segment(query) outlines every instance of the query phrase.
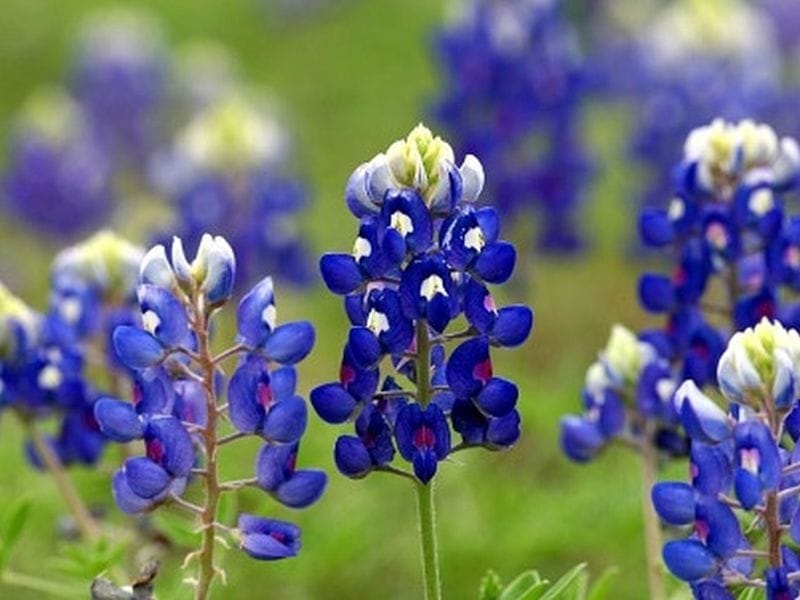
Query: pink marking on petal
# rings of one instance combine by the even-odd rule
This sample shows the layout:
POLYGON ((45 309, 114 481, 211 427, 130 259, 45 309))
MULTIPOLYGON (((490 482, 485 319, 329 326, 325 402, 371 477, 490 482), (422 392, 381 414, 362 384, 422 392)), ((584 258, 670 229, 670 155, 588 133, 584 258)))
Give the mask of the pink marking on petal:
POLYGON ((268 410, 274 403, 273 392, 272 394, 271 386, 260 381, 257 386, 257 398, 259 402, 264 408, 268 410))
POLYGON ((270 537, 283 544, 287 543, 286 542, 286 535, 280 532, 275 531, 271 531, 269 534, 270 537))
POLYGON ((710 529, 708 523, 704 521, 700 520, 695 520, 695 531, 698 537, 701 542, 706 543, 709 533, 710 529))
POLYGON ((488 359, 476 365, 473 370, 473 377, 480 382, 485 385, 492 378, 493 374, 492 364, 490 359, 488 359))
POLYGON ((691 478, 693 482, 700 474, 700 470, 697 464, 691 461, 690 466, 690 478, 691 478))
POLYGON ((487 293, 484 299, 483 303, 484 307, 488 312, 497 313, 496 305, 492 296, 490 293, 487 293))
POLYGON ((163 461, 165 450, 160 440, 154 438, 146 441, 146 451, 147 457, 160 465, 163 461))
POLYGON ((433 430, 424 425, 415 432, 413 439, 413 445, 418 449, 429 449, 434 447, 436 439, 433 430))
POLYGON ((677 285, 682 285, 686 283, 688 278, 685 270, 683 267, 679 267, 675 272, 673 276, 673 282, 677 285))
POLYGON ((143 399, 143 395, 141 387, 139 384, 133 386, 132 401, 134 406, 138 405, 141 401, 143 399))
POLYGON ((340 382, 345 386, 353 382, 356 378, 356 372, 354 368, 349 365, 343 364, 340 369, 340 382))
POLYGON ((740 459, 741 467, 753 474, 757 474, 760 466, 760 453, 758 448, 745 448, 740 451, 740 459))
POLYGON ((784 255, 784 260, 786 264, 790 267, 794 269, 800 268, 800 249, 796 246, 790 246, 786 248, 784 255))

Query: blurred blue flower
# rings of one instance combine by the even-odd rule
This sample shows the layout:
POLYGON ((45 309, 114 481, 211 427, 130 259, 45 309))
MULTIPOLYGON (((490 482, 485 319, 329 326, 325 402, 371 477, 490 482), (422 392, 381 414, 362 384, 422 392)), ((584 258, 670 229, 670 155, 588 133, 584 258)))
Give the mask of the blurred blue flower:
POLYGON ((567 21, 562 1, 556 0, 541 2, 521 0, 500 3, 489 0, 472 0, 458 7, 455 17, 438 33, 435 50, 443 72, 444 81, 442 93, 433 110, 434 115, 450 133, 458 153, 477 155, 492 175, 486 197, 507 217, 534 209, 541 223, 538 244, 541 249, 552 252, 573 252, 585 243, 580 213, 584 198, 584 189, 593 171, 583 139, 581 117, 586 75, 576 33, 567 21))

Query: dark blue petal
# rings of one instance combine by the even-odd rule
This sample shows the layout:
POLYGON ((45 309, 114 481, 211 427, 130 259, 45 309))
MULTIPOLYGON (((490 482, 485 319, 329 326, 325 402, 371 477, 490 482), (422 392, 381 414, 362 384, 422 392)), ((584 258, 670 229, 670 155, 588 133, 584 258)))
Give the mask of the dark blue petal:
POLYGON ((340 472, 346 476, 352 478, 361 478, 368 474, 373 467, 373 465, 370 454, 363 442, 358 438, 354 436, 340 436, 336 442, 334 452, 334 457, 336 465, 340 472))
POLYGON ((763 491, 761 484, 757 476, 743 468, 737 468, 734 473, 734 487, 737 499, 740 501, 745 510, 750 510, 755 506, 760 503, 762 499, 763 491))
POLYGON ((346 254, 337 254, 329 253, 322 256, 320 263, 320 268, 325 284, 333 293, 343 295, 351 293, 360 287, 363 281, 362 274, 353 256, 346 254))
POLYGON ((462 398, 471 398, 476 396, 492 377, 492 368, 488 343, 485 338, 474 338, 464 342, 453 351, 447 363, 446 371, 448 384, 455 395, 462 398))
POLYGON ((715 499, 709 500, 705 499, 697 504, 696 511, 696 521, 707 524, 708 531, 706 542, 707 547, 717 556, 724 559, 732 557, 739 548, 743 536, 737 519, 731 508, 715 499))
POLYGON ((673 540, 666 543, 663 550, 663 559, 670 571, 677 577, 685 581, 696 581, 705 577, 712 573, 716 566, 715 556, 701 543, 695 540, 673 540))
POLYGON ((270 492, 274 491, 293 474, 297 451, 297 443, 280 445, 266 444, 260 449, 256 462, 256 476, 259 487, 270 492))
POLYGON ((307 410, 306 405, 302 398, 295 396, 277 402, 271 406, 267 413, 262 433, 267 440, 283 443, 291 443, 300 439, 305 431, 307 423, 307 410))
POLYGON ((414 471, 416 476, 423 484, 427 484, 433 477, 437 471, 438 461, 435 453, 429 450, 414 453, 412 462, 414 471))
POLYGON ((294 364, 304 359, 309 353, 314 345, 315 335, 313 326, 308 321, 301 321, 284 324, 276 328, 266 341, 263 347, 264 354, 270 359, 281 364, 294 364))
POLYGON ((516 252, 512 244, 503 241, 499 241, 485 246, 475 261, 473 268, 475 273, 485 281, 491 283, 498 284, 503 283, 508 280, 512 273, 514 268, 516 256, 516 252))
POLYGON ((153 507, 153 502, 149 500, 136 495, 129 486, 124 471, 121 469, 115 472, 112 481, 112 491, 115 502, 120 509, 127 514, 138 514, 146 512, 153 507))
POLYGON ((565 454, 571 459, 577 462, 586 462, 592 459, 602 448, 606 440, 599 430, 596 423, 591 422, 581 417, 570 415, 561 420, 561 447, 565 454))
POLYGON ((148 456, 163 466, 169 474, 175 477, 187 477, 195 463, 195 454, 191 437, 180 422, 175 417, 159 416, 149 420, 145 432, 145 439, 148 450, 148 456))
POLYGON ((325 421, 332 424, 342 423, 348 420, 352 415, 357 405, 356 399, 349 393, 344 388, 340 383, 330 383, 318 387, 313 390, 310 395, 310 400, 312 405, 320 417, 325 421))
POLYGON ((639 219, 639 230, 642 241, 648 246, 659 247, 670 244, 674 239, 675 235, 674 228, 666 212, 662 209, 644 209, 639 219))
POLYGON ((248 361, 239 366, 229 381, 228 390, 229 414, 231 421, 240 432, 247 433, 256 433, 261 430, 266 414, 266 408, 260 400, 263 395, 267 393, 262 382, 260 394, 260 370, 255 367, 253 363, 248 361))
POLYGON ((304 508, 311 505, 319 499, 324 491, 327 481, 327 476, 323 471, 317 470, 300 470, 295 472, 292 477, 278 488, 275 496, 283 505, 293 508, 304 508))
POLYGON ((102 432, 110 439, 116 442, 123 443, 142 438, 144 431, 144 427, 137 413, 131 404, 110 398, 102 398, 94 404, 94 416, 102 432))
POLYGON ((261 560, 276 560, 296 556, 300 548, 300 531, 298 527, 292 524, 276 520, 262 518, 244 514, 239 516, 238 527, 241 533, 241 547, 251 557, 261 560))
POLYGON ((120 326, 115 329, 113 336, 113 344, 118 357, 123 364, 134 369, 143 369, 160 363, 166 355, 165 349, 153 335, 141 329, 131 326, 120 326))
POLYGON ((348 343, 353 359, 358 367, 363 368, 369 368, 373 366, 380 360, 382 352, 379 340, 372 331, 365 327, 355 327, 350 330, 348 338, 348 343))
POLYGON ((520 427, 521 423, 521 419, 518 411, 512 410, 511 412, 502 417, 489 419, 486 431, 486 444, 492 449, 504 449, 509 447, 516 443, 520 436, 521 432, 520 427))
POLYGON ((694 490, 690 485, 680 482, 657 482, 651 491, 651 496, 654 507, 660 518, 666 523, 672 525, 688 525, 693 523, 695 519, 695 507, 694 490))
POLYGON ((151 499, 160 494, 171 484, 172 479, 165 469, 148 458, 142 457, 137 457, 126 460, 123 466, 128 486, 133 493, 142 498, 151 499))
POLYGON ((731 436, 731 430, 726 413, 702 392, 697 387, 690 379, 683 384, 675 393, 675 400, 679 408, 681 421, 687 433, 692 439, 704 442, 719 442, 731 436))
POLYGON ((495 377, 491 379, 479 394, 476 401, 479 407, 486 413, 495 417, 501 417, 507 414, 515 408, 518 397, 518 390, 516 385, 507 380, 495 377))
POLYGON ((529 307, 522 305, 515 305, 501 308, 498 312, 491 334, 492 341, 504 347, 513 347, 522 344, 529 336, 533 326, 534 317, 533 312, 529 307))
POLYGON ((292 366, 287 366, 274 370, 270 375, 270 385, 274 398, 278 401, 294 396, 296 391, 297 377, 296 369, 292 366))
POLYGON ((659 313, 669 311, 674 306, 675 300, 675 296, 672 283, 668 277, 658 274, 648 274, 642 276, 639 283, 639 297, 644 308, 649 311, 659 313))

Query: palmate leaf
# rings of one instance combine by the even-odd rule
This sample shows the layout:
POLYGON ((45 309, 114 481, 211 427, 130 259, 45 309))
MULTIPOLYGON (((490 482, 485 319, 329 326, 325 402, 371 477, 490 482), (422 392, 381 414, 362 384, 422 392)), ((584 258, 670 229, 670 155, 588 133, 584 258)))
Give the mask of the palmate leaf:
POLYGON ((14 549, 27 523, 32 505, 32 500, 23 497, 11 503, 5 510, 0 518, 0 574, 4 571, 10 559, 14 549))
POLYGON ((523 573, 516 578, 504 589, 498 600, 537 600, 545 590, 549 584, 546 580, 542 580, 537 571, 530 570, 523 573))
POLYGON ((52 561, 54 566, 63 573, 84 580, 90 580, 107 571, 112 567, 121 563, 124 558, 126 548, 124 543, 115 543, 103 538, 92 544, 87 543, 79 544, 70 544, 63 547, 59 556, 52 561))
POLYGON ((490 569, 483 578, 480 585, 479 594, 479 600, 498 600, 503 589, 502 582, 499 576, 495 571, 490 569))
POLYGON ((582 563, 573 568, 553 584, 541 598, 541 600, 583 600, 586 598, 588 585, 588 573, 586 569, 586 564, 582 563))

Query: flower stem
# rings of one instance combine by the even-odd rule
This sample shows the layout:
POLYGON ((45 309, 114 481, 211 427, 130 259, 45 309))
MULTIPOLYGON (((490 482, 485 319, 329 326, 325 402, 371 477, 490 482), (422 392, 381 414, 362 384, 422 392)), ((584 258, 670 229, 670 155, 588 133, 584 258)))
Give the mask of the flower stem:
POLYGON ((34 419, 26 419, 24 423, 29 437, 38 455, 41 459, 52 478, 58 491, 76 522, 81 532, 86 539, 92 542, 99 540, 101 536, 101 529, 85 505, 66 472, 59 458, 44 438, 34 419))
POLYGON ((199 363, 202 371, 202 379, 206 397, 207 411, 207 422, 202 434, 206 458, 204 483, 205 487, 205 500, 200 517, 202 525, 202 542, 198 557, 199 575, 195 592, 195 600, 204 600, 209 597, 210 588, 217 572, 214 561, 215 539, 215 527, 220 491, 217 458, 218 443, 217 436, 217 422, 218 416, 214 384, 215 364, 210 349, 207 317, 202 302, 198 302, 195 325, 198 342, 199 363))
POLYGON ((432 479, 427 485, 420 482, 416 482, 418 514, 422 554, 423 574, 425 582, 425 599, 430 600, 441 600, 441 588, 435 527, 434 483, 432 479))
MULTIPOLYGON (((423 574, 425 585, 425 599, 430 600, 439 600, 442 598, 435 525, 434 480, 426 484, 416 481, 415 486, 417 498, 418 516, 422 555, 423 574)), ((431 399, 430 380, 430 341, 428 327, 425 320, 419 320, 416 325, 416 340, 417 350, 416 365, 417 401, 423 410, 427 407, 431 399)))
POLYGON ((648 426, 641 448, 642 482, 642 505, 644 525, 645 541, 648 580, 651 600, 664 600, 664 591, 663 578, 659 559, 661 552, 662 543, 660 526, 651 501, 651 491, 656 482, 657 456, 656 449, 652 442, 652 432, 648 426))

